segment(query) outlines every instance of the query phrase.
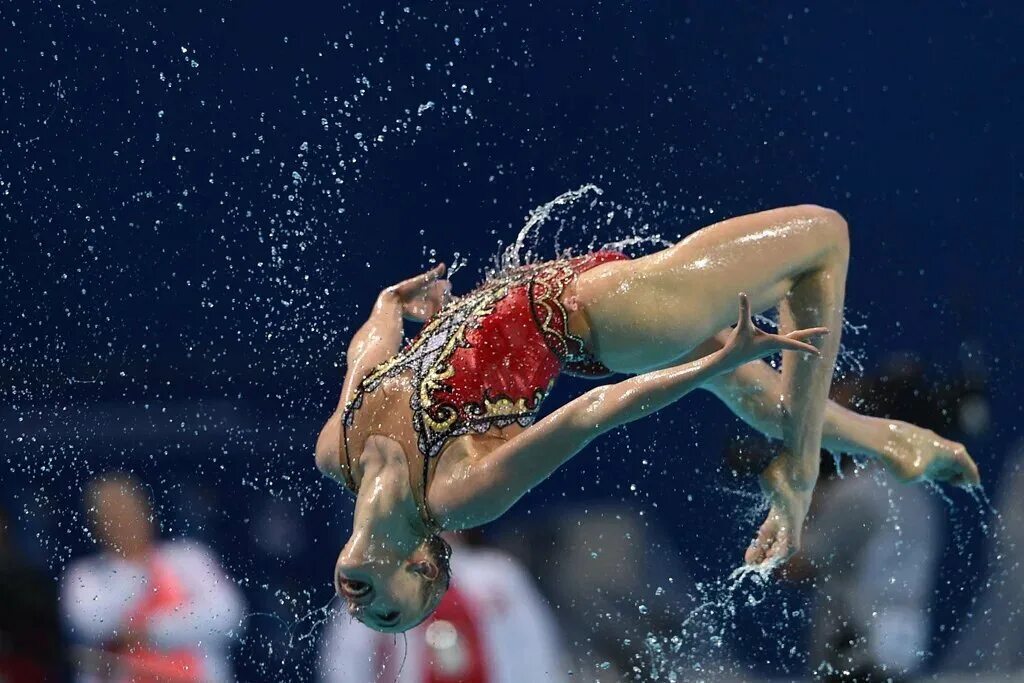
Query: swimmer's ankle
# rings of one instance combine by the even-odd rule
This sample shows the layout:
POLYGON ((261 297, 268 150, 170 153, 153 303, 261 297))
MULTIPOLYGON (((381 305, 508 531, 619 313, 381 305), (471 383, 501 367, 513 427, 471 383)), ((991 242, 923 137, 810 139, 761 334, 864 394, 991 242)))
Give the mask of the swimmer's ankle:
POLYGON ((819 458, 798 458, 787 452, 783 452, 770 463, 761 474, 762 485, 770 492, 789 497, 808 497, 815 488, 819 472, 819 458))

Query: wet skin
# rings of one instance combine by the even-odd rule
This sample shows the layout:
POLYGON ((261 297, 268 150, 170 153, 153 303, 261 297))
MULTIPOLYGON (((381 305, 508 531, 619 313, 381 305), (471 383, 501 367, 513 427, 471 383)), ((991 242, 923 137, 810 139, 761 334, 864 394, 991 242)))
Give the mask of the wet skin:
MULTIPOLYGON (((817 473, 821 446, 878 458, 901 480, 928 478, 959 484, 977 484, 978 471, 963 446, 907 423, 863 416, 827 400, 838 345, 848 253, 847 225, 837 213, 814 206, 799 206, 730 219, 694 233, 673 247, 636 260, 607 263, 585 272, 564 294, 571 331, 584 339, 596 358, 613 370, 638 375, 590 390, 525 430, 517 426, 454 438, 446 445, 426 495, 429 509, 445 529, 471 528, 493 520, 601 433, 648 415, 698 388, 711 391, 749 424, 769 436, 783 439, 784 451, 763 473, 760 480, 772 507, 746 555, 747 563, 782 562, 796 551, 817 473), (753 327, 749 314, 775 307, 780 309, 780 335, 767 334, 753 327), (758 359, 783 350, 781 374, 758 359), (729 329, 740 298, 739 324, 729 329)), ((386 405, 356 413, 357 428, 370 435, 356 452, 348 453, 353 480, 360 482, 352 536, 337 560, 340 594, 361 601, 346 581, 366 581, 374 596, 357 604, 359 616, 379 630, 403 630, 427 615, 438 597, 430 588, 438 567, 423 543, 429 532, 422 523, 410 489, 407 454, 417 449, 410 406, 411 377, 396 377, 386 388, 386 405)), ((317 442, 317 466, 341 481, 345 465, 340 429, 341 413, 359 381, 375 366, 396 353, 402 341, 402 318, 423 322, 442 307, 450 290, 442 266, 382 291, 366 324, 353 336, 341 400, 317 442)))

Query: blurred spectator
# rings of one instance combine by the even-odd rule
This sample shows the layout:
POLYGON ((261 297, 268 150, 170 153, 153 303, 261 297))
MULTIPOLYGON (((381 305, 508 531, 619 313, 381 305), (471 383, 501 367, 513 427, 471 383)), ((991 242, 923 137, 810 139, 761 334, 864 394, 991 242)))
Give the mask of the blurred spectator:
POLYGON ((65 660, 60 634, 56 586, 50 578, 26 561, 15 546, 10 520, 4 510, 0 509, 0 681, 7 683, 37 683, 63 680, 61 666, 65 660))
POLYGON ((228 657, 230 631, 240 627, 244 607, 241 595, 209 549, 198 543, 181 540, 162 541, 157 538, 148 496, 140 482, 128 476, 117 474, 94 479, 86 490, 86 505, 101 552, 73 563, 67 569, 62 588, 62 605, 72 638, 81 646, 73 656, 82 680, 117 683, 210 683, 233 680, 228 657))
POLYGON ((1008 459, 994 503, 997 515, 990 526, 992 533, 985 580, 980 597, 967 613, 967 620, 960 637, 954 643, 943 663, 943 670, 966 672, 998 672, 1016 680, 1024 680, 1024 584, 1021 580, 1021 569, 1024 564, 1024 441, 1018 443, 1008 459))
POLYGON ((673 680, 681 666, 691 672, 695 661, 702 663, 701 680, 718 680, 711 672, 731 672, 735 661, 726 644, 714 638, 728 619, 715 611, 696 610, 700 590, 694 584, 676 546, 650 518, 641 518, 636 510, 623 504, 605 503, 581 507, 565 506, 549 517, 517 520, 514 531, 500 542, 525 561, 554 606, 573 650, 575 680, 609 683, 633 679, 638 666, 652 679, 673 680))
MULTIPOLYGON (((851 458, 835 459, 826 454, 822 461, 822 474, 814 496, 801 551, 784 569, 789 578, 813 578, 815 588, 810 655, 812 665, 824 680, 897 681, 915 675, 922 667, 931 637, 930 597, 944 540, 938 505, 924 486, 890 484, 880 465, 873 462, 855 472, 851 458)), ((937 388, 926 382, 923 366, 908 356, 894 354, 887 359, 879 376, 860 382, 852 378, 835 383, 832 396, 837 402, 875 414, 911 422, 949 435, 963 398, 969 394, 959 379, 937 388)))
POLYGON ((568 680, 568 666, 563 656, 561 637, 549 608, 526 573, 512 557, 495 550, 472 547, 453 534, 447 537, 452 546, 452 585, 434 614, 421 625, 407 632, 404 642, 373 630, 339 612, 325 633, 321 653, 321 680, 325 683, 369 683, 373 681, 395 683, 539 683, 568 680))
POLYGON ((814 576, 810 663, 824 680, 897 681, 920 670, 931 636, 929 605, 942 539, 938 506, 922 486, 887 484, 882 468, 873 463, 859 471, 852 471, 844 458, 844 473, 823 473, 805 532, 801 553, 787 568, 790 577, 814 576))

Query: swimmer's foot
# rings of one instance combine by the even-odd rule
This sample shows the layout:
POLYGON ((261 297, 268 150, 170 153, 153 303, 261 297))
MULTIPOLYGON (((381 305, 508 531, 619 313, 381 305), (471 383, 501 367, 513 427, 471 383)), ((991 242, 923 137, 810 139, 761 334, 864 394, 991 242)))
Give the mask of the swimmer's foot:
POLYGON ((963 445, 941 437, 930 430, 900 421, 887 421, 878 454, 886 467, 899 481, 910 482, 925 480, 963 486, 975 486, 981 482, 977 466, 963 445))
POLYGON ((794 486, 792 477, 788 470, 791 464, 787 455, 783 454, 775 458, 763 472, 760 478, 762 488, 769 498, 770 506, 768 516, 759 529, 758 534, 745 553, 745 563, 753 565, 765 563, 775 565, 785 562, 799 549, 803 526, 811 501, 814 486, 794 486))

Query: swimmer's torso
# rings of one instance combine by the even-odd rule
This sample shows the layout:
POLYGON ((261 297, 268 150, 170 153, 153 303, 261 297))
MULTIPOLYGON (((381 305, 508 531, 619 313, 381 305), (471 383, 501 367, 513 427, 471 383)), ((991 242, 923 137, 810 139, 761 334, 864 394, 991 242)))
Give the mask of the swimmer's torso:
POLYGON ((584 349, 582 340, 569 331, 568 313, 563 298, 578 273, 606 262, 626 258, 618 252, 604 251, 581 257, 520 267, 490 280, 468 294, 452 300, 424 325, 420 333, 393 357, 376 367, 360 382, 342 417, 341 470, 350 489, 357 490, 363 476, 358 460, 367 439, 374 433, 397 441, 407 456, 414 495, 424 510, 427 487, 439 468, 453 473, 462 459, 480 457, 532 424, 560 371, 589 376, 609 374, 584 349))
POLYGON ((342 473, 350 489, 356 492, 362 483, 363 473, 360 458, 365 449, 367 439, 375 435, 384 436, 398 443, 405 455, 409 471, 409 481, 417 504, 424 510, 428 483, 438 476, 444 477, 455 472, 462 461, 481 457, 504 441, 525 429, 517 424, 502 427, 493 426, 482 433, 465 434, 451 438, 434 458, 428 458, 419 447, 419 438, 415 429, 411 403, 416 384, 410 373, 402 373, 385 379, 372 391, 366 393, 361 405, 345 430, 340 461, 342 473))

